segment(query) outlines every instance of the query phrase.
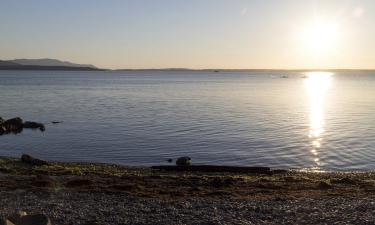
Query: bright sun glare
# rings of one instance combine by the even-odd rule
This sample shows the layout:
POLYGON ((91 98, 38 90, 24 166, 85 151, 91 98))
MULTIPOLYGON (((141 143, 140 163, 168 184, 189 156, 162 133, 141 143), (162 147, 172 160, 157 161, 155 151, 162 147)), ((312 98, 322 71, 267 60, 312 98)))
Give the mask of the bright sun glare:
POLYGON ((305 27, 303 38, 305 47, 310 51, 316 54, 322 54, 327 53, 331 51, 336 47, 338 40, 338 24, 333 22, 315 22, 305 27))
POLYGON ((310 72, 305 75, 307 75, 307 79, 305 79, 305 87, 308 94, 310 107, 309 111, 310 117, 310 130, 308 135, 311 140, 311 153, 313 154, 314 160, 317 166, 321 165, 318 155, 323 139, 322 135, 324 131, 324 114, 325 96, 331 85, 332 79, 332 73, 328 72, 310 72))

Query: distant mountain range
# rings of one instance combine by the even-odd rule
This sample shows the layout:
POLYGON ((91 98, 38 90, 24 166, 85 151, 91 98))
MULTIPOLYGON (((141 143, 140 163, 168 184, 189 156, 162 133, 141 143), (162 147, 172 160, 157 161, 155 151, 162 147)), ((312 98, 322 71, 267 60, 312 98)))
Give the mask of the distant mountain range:
POLYGON ((0 70, 66 70, 68 71, 72 70, 77 71, 81 70, 83 71, 104 70, 98 68, 93 65, 87 64, 77 64, 65 61, 60 61, 60 60, 44 58, 45 59, 24 59, 4 60, 0 60, 0 70))
MULTIPOLYGON (((4 60, 0 60, 0 70, 50 70, 73 71, 110 71, 110 69, 102 69, 90 64, 78 64, 66 61, 63 61, 55 59, 44 58, 42 59, 24 59, 4 60)), ((115 69, 111 71, 190 71, 213 72, 271 72, 275 71, 282 72, 297 72, 320 71, 343 72, 346 71, 375 71, 374 69, 213 69, 201 69, 179 68, 159 68, 151 69, 144 68, 146 69, 115 69)))

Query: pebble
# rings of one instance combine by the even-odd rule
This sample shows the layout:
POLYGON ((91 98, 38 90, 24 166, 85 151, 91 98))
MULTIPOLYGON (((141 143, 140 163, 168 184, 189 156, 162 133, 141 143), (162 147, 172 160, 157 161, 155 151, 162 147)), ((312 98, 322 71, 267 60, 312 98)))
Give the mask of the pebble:
POLYGON ((102 193, 68 192, 55 192, 51 193, 18 191, 0 191, 0 218, 12 213, 16 210, 23 210, 33 214, 43 213, 51 218, 52 224, 59 225, 74 224, 78 225, 94 223, 111 225, 126 224, 134 224, 138 225, 151 224, 271 224, 373 224, 375 207, 372 197, 355 198, 337 197, 322 199, 315 199, 309 198, 280 201, 270 200, 244 200, 226 199, 190 198, 178 200, 136 197, 123 193, 114 194, 102 193))

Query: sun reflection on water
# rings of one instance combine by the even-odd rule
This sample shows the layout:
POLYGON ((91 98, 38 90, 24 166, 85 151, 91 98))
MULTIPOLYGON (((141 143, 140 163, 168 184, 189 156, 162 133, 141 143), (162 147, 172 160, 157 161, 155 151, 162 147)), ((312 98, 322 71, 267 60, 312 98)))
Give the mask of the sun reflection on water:
POLYGON ((308 135, 311 141, 311 149, 310 151, 313 157, 313 159, 316 165, 314 169, 318 169, 321 165, 319 157, 319 149, 321 146, 323 140, 322 135, 324 132, 324 106, 325 96, 327 91, 330 87, 332 82, 332 77, 333 73, 327 72, 310 72, 306 73, 305 86, 309 99, 309 111, 310 127, 308 135))

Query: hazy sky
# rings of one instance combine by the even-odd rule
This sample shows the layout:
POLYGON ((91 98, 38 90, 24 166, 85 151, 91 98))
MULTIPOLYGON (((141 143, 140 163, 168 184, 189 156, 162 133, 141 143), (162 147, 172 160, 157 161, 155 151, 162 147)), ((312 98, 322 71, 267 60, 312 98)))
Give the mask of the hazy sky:
POLYGON ((27 58, 54 58, 81 63, 90 63, 107 68, 164 68, 168 67, 201 68, 283 68, 287 69, 302 68, 375 68, 375 0, 333 0, 247 0, 99 0, 0 0, 0 59, 27 58))

